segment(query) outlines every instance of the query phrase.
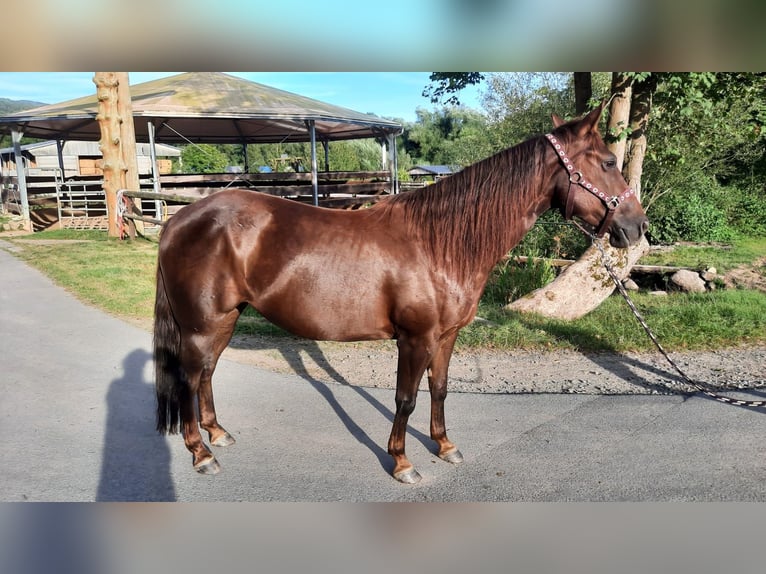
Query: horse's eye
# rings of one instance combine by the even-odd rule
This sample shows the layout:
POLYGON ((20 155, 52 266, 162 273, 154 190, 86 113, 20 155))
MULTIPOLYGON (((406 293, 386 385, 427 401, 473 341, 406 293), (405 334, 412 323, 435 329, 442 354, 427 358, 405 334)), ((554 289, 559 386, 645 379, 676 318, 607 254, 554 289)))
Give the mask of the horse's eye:
POLYGON ((604 169, 612 169, 616 167, 616 162, 614 159, 604 160, 603 165, 604 169))

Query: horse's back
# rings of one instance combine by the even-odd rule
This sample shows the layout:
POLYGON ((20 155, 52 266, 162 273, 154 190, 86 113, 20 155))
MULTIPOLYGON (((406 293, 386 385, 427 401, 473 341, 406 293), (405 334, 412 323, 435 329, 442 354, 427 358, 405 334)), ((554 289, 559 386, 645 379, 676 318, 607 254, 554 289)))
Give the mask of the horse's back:
POLYGON ((181 305, 200 308, 224 311, 247 302, 276 324, 297 335, 314 339, 355 340, 389 338, 395 333, 391 320, 394 302, 404 289, 403 275, 411 282, 417 273, 404 270, 414 265, 412 243, 393 239, 397 232, 380 209, 349 211, 319 208, 246 190, 225 190, 186 207, 169 221, 160 243, 160 264, 172 277, 167 283, 181 305))

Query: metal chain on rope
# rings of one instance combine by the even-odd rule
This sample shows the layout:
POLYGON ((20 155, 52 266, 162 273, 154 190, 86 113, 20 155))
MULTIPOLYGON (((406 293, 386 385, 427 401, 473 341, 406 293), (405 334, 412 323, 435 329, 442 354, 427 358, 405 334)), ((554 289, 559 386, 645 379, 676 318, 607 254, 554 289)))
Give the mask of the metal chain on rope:
POLYGON ((608 255, 601 244, 592 233, 575 223, 583 232, 591 238, 592 242, 600 251, 604 267, 641 326, 658 350, 686 383, 698 391, 720 402, 737 406, 760 408, 766 408, 766 400, 740 400, 718 394, 710 390, 700 383, 691 379, 677 364, 664 349, 629 296, 622 282, 612 268, 608 255))

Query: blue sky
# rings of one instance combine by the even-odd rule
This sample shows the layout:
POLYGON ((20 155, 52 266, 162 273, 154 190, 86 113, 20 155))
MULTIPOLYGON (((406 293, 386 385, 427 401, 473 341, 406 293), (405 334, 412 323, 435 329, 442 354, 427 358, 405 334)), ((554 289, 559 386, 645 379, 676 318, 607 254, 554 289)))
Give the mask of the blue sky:
MULTIPOLYGON (((429 82, 429 72, 229 72, 234 75, 325 102, 349 108, 362 113, 373 113, 381 117, 398 118, 411 122, 416 120, 415 110, 420 107, 430 110, 434 108, 428 99, 422 96, 422 90, 429 82)), ((1 72, 0 77, 0 97, 18 100, 30 100, 48 103, 57 103, 96 93, 92 79, 94 72, 1 72)), ((175 74, 177 72, 129 72, 131 85, 175 74)), ((480 109, 480 88, 472 87, 461 93, 461 101, 468 107, 480 109)))

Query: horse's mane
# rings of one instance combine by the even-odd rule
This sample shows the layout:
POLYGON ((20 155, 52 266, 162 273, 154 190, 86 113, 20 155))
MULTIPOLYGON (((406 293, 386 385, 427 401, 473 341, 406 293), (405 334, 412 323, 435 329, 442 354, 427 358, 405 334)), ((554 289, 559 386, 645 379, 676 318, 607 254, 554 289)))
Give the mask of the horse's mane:
POLYGON ((467 167, 461 171, 424 188, 392 197, 387 203, 392 207, 399 205, 403 208, 407 236, 420 238, 435 267, 445 268, 459 280, 470 280, 479 268, 487 268, 495 263, 522 238, 525 231, 525 217, 540 191, 544 153, 545 139, 537 137, 507 149, 467 167))

